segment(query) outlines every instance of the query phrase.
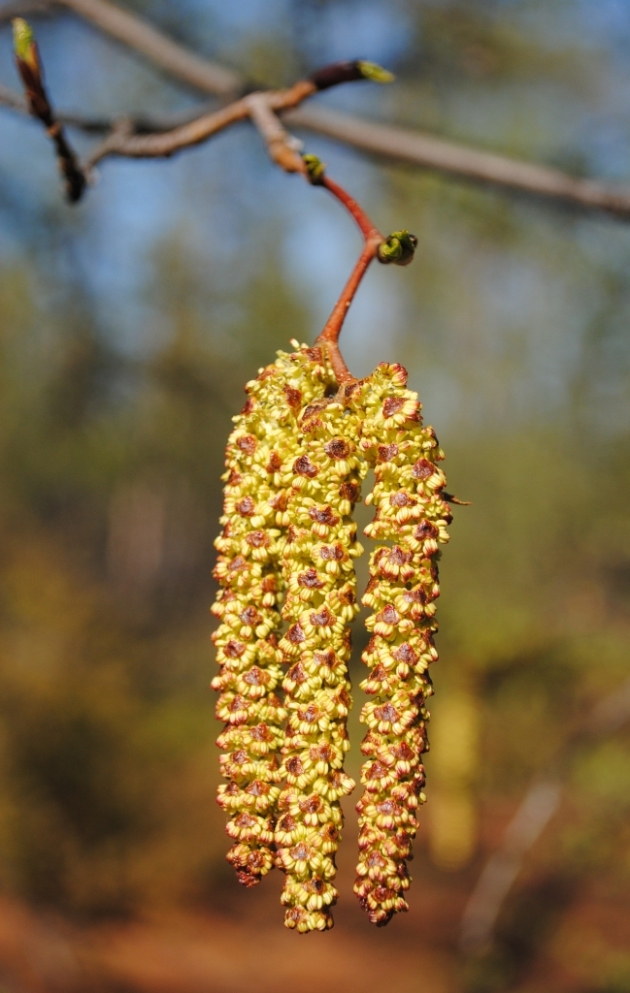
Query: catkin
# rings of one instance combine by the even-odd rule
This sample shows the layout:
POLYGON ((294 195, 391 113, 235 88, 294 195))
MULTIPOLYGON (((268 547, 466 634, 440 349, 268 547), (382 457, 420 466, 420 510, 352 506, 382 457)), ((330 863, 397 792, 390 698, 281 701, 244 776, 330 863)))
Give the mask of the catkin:
POLYGON ((361 748, 367 758, 360 777, 365 790, 357 806, 359 814, 359 858, 355 891, 372 922, 384 926, 394 913, 409 909, 404 896, 410 882, 406 865, 417 826, 416 809, 426 799, 422 791, 425 777, 420 755, 427 749, 425 700, 433 693, 427 667, 438 656, 434 644, 436 598, 439 594, 437 559, 439 544, 448 540, 446 529, 451 517, 442 493, 446 478, 437 463, 444 457, 432 428, 423 427, 417 395, 406 389, 407 373, 401 366, 383 364, 361 385, 360 396, 364 409, 360 446, 365 458, 374 469, 375 486, 365 502, 374 504, 376 515, 364 532, 379 542, 370 559, 370 580, 362 602, 373 611, 365 624, 372 635, 362 659, 371 671, 361 686, 372 699, 364 705, 360 719, 369 729, 361 748))
POLYGON ((227 857, 245 886, 255 885, 274 865, 275 806, 280 793, 280 754, 284 738, 285 710, 276 693, 282 680, 278 632, 282 622, 280 606, 283 593, 280 560, 288 522, 287 511, 288 495, 281 472, 297 446, 297 417, 305 405, 324 394, 327 373, 319 349, 309 349, 292 342, 299 349, 290 356, 279 351, 277 361, 263 370, 246 386, 247 400, 227 443, 222 535, 215 542, 219 555, 214 574, 222 587, 211 610, 222 622, 213 636, 221 669, 211 686, 220 693, 215 714, 226 726, 217 743, 223 752, 219 763, 227 783, 219 787, 218 802, 230 817, 225 831, 235 842, 227 857))
POLYGON ((294 344, 298 351, 279 358, 246 387, 248 399, 229 440, 226 457, 224 517, 215 575, 222 588, 212 609, 222 622, 214 636, 221 670, 211 685, 220 692, 216 715, 227 725, 218 740, 225 784, 219 788, 218 801, 230 816, 226 830, 235 843, 227 855, 244 885, 252 886, 276 864, 287 875, 282 895, 286 926, 302 932, 332 928, 331 909, 337 898, 335 857, 342 827, 341 799, 355 788, 343 767, 348 745, 346 722, 351 703, 348 665, 351 649, 350 624, 358 612, 354 561, 362 552, 351 516, 369 466, 374 469, 375 484, 365 503, 373 503, 377 513, 364 532, 379 543, 370 558, 370 580, 362 603, 372 610, 366 623, 372 637, 362 659, 371 671, 361 686, 370 697, 360 717, 369 728, 362 745, 364 794, 359 802, 359 860, 355 890, 373 923, 385 925, 394 913, 407 909, 408 870, 418 805, 424 801, 422 754, 427 748, 425 702, 432 692, 427 666, 438 657, 434 644, 439 545, 448 540, 449 507, 444 496, 445 477, 438 465, 443 456, 432 428, 423 426, 417 395, 406 389, 407 374, 401 366, 382 364, 368 379, 346 383, 339 391, 323 350, 294 344))
POLYGON ((301 418, 301 446, 282 481, 292 490, 288 506, 289 525, 283 556, 283 573, 287 591, 282 615, 289 626, 279 645, 285 662, 290 666, 283 684, 288 718, 283 753, 283 770, 286 782, 278 802, 280 815, 276 829, 277 863, 287 876, 281 900, 286 907, 285 925, 301 932, 329 929, 333 923, 330 910, 338 895, 332 881, 336 875, 335 859, 342 823, 340 799, 352 791, 355 784, 343 771, 344 756, 348 748, 346 721, 351 702, 347 665, 351 651, 350 624, 358 611, 354 559, 363 551, 356 540, 356 526, 349 516, 358 497, 365 465, 357 448, 359 417, 349 409, 343 395, 306 406, 301 418))

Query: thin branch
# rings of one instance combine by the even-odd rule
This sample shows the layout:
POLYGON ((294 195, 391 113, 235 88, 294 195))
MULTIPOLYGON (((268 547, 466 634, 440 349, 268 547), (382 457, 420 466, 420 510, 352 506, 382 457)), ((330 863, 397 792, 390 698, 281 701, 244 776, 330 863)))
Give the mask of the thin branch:
POLYGON ((16 17, 28 17, 34 15, 42 15, 52 13, 52 5, 46 0, 13 0, 13 2, 5 3, 0 8, 0 23, 12 20, 16 17))
POLYGON ((466 905, 461 924, 460 943, 461 950, 468 955, 486 950, 491 943, 494 930, 500 911, 522 868, 526 857, 559 807, 562 793, 561 783, 554 779, 544 779, 532 784, 506 829, 501 847, 491 856, 484 868, 466 905))
MULTIPOLYGON (((188 109, 158 116, 142 116, 126 119, 131 134, 158 134, 176 129, 216 110, 216 100, 188 109)), ((88 134, 108 134, 117 128, 118 122, 109 118, 93 117, 66 110, 56 110, 56 118, 65 125, 76 128, 88 134)), ((22 95, 10 88, 0 84, 0 105, 22 114, 29 114, 28 104, 22 95)))
POLYGON ((495 926, 504 902, 523 867, 526 857, 559 807, 562 794, 562 771, 569 763, 577 747, 600 740, 613 734, 630 721, 630 679, 616 691, 600 701, 564 744, 554 764, 559 770, 556 774, 537 780, 525 795, 505 832, 501 846, 488 860, 466 905, 461 922, 460 946, 465 955, 483 952, 491 943, 495 926))
POLYGON ((358 202, 353 198, 338 184, 323 174, 319 180, 319 184, 325 187, 348 211, 353 217, 360 229, 366 241, 376 237, 383 242, 383 237, 358 202))
POLYGON ((340 351, 338 343, 340 333, 350 307, 355 297, 360 284, 370 265, 376 256, 380 243, 384 239, 380 236, 366 241, 361 255, 332 312, 321 333, 316 340, 316 344, 323 344, 327 348, 332 367, 339 385, 349 381, 354 378, 350 372, 340 351))
POLYGON ((339 337, 349 309, 368 268, 375 258, 386 264, 390 262, 405 266, 412 259, 417 239, 405 232, 407 252, 401 251, 399 239, 403 232, 397 232, 386 240, 359 204, 339 185, 325 175, 323 164, 314 156, 305 156, 306 175, 312 184, 323 186, 339 201, 355 220, 364 238, 364 248, 330 316, 316 342, 326 347, 339 386, 354 380, 344 360, 339 347, 339 337), (392 251, 395 245, 399 251, 392 251))
POLYGON ((304 162, 298 151, 303 144, 289 134, 271 108, 268 95, 264 93, 253 93, 245 101, 249 108, 249 116, 265 143, 271 159, 284 170, 290 173, 304 173, 306 169, 304 162))
POLYGON ((59 4, 71 10, 92 23, 105 33, 145 56, 172 76, 200 91, 225 96, 232 96, 241 89, 242 81, 238 74, 188 50, 151 25, 106 0, 55 0, 59 4))
POLYGON ((263 100, 271 112, 294 107, 316 91, 314 84, 307 80, 296 83, 291 89, 248 95, 217 111, 201 116, 186 124, 164 133, 143 135, 120 134, 117 140, 112 141, 108 139, 94 151, 89 161, 90 167, 100 161, 108 154, 135 158, 156 157, 167 157, 182 149, 196 145, 229 126, 250 117, 253 107, 259 107, 263 100))
POLYGON ((16 111, 22 114, 30 114, 28 102, 23 96, 10 88, 0 84, 0 104, 16 111))
MULTIPOLYGON (((287 122, 292 126, 323 135, 391 160, 432 169, 444 174, 544 197, 583 209, 603 211, 623 219, 630 218, 630 191, 600 181, 573 177, 558 170, 475 149, 428 134, 368 121, 355 116, 328 109, 304 108, 287 113, 287 122)), ((141 53, 175 77, 202 91, 223 95, 237 91, 243 83, 237 74, 191 52, 174 42, 157 29, 105 0, 56 0, 131 48, 141 53)), ((170 154, 184 146, 182 135, 176 137, 175 148, 171 143, 139 146, 121 144, 116 154, 133 156, 170 154)), ((64 119, 88 131, 103 131, 103 122, 64 114, 64 119)), ((199 118, 199 130, 193 127, 191 145, 216 132, 213 127, 204 135, 203 130, 210 115, 205 111, 199 118)), ((165 129, 161 122, 155 130, 149 127, 150 121, 132 121, 129 128, 130 136, 152 130, 162 133, 165 129)), ((0 100, 17 109, 14 105, 0 96, 0 100)), ((172 129, 173 121, 165 121, 166 126, 172 129)))
MULTIPOLYGON (((630 218, 630 193, 597 181, 576 178, 556 170, 457 145, 429 135, 362 120, 351 115, 327 109, 303 108, 299 110, 292 109, 283 118, 294 127, 302 127, 393 160, 411 163, 467 179, 550 198, 589 209, 601 210, 623 218, 630 218)), ((250 116, 251 107, 266 104, 268 110, 279 112, 292 108, 317 91, 310 80, 305 80, 289 90, 255 94, 257 103, 249 96, 220 111, 204 115, 172 131, 156 135, 131 136, 114 147, 108 144, 108 154, 135 157, 161 157, 200 143, 229 125, 250 116)), ((282 133, 277 123, 274 136, 278 149, 283 149, 282 133)), ((98 162, 103 156, 99 150, 93 157, 98 162)))
MULTIPOLYGON (((576 178, 557 170, 478 150, 428 134, 380 124, 332 110, 307 108, 292 112, 287 118, 289 125, 327 136, 388 159, 436 170, 445 174, 545 197, 590 210, 604 211, 621 218, 630 218, 630 192, 599 181, 576 178)), ((112 36, 145 56, 175 77, 202 91, 224 95, 239 89, 243 82, 237 74, 191 52, 174 42, 157 29, 105 0, 57 0, 64 6, 76 12, 112 36)))
POLYGON ((558 170, 509 158, 498 154, 484 152, 421 132, 417 132, 369 121, 338 111, 310 108, 291 112, 286 119, 290 125, 328 136, 342 142, 392 160, 421 166, 447 174, 548 198, 589 209, 601 210, 625 218, 630 217, 630 192, 599 181, 573 177, 558 170))
MULTIPOLYGON (((323 186, 340 202, 356 221, 364 238, 364 247, 360 257, 330 316, 316 342, 325 347, 339 386, 354 380, 339 349, 339 336, 347 314, 370 264, 377 256, 385 240, 363 209, 344 189, 325 175, 325 167, 316 156, 308 155, 304 157, 297 154, 296 141, 285 129, 270 106, 270 93, 256 93, 246 98, 250 113, 250 117, 264 141, 272 160, 287 172, 302 173, 312 185, 323 186)), ((337 73, 337 78, 329 70, 335 67, 327 67, 321 74, 327 87, 345 79, 357 77, 337 73)), ((383 256, 381 261, 390 261, 389 257, 383 256)))
POLYGON ((34 40, 31 29, 23 19, 17 17, 13 22, 16 66, 24 84, 27 104, 31 114, 42 122, 55 147, 60 170, 64 178, 68 200, 72 203, 79 201, 88 181, 76 155, 66 138, 62 125, 56 118, 43 81, 42 68, 37 46, 34 40))
POLYGON ((88 160, 88 165, 92 167, 109 155, 137 158, 168 157, 179 150, 197 145, 229 126, 248 117, 249 112, 245 99, 235 102, 220 110, 205 114, 172 130, 155 134, 132 134, 132 122, 128 122, 128 131, 114 134, 115 128, 111 128, 113 133, 94 149, 88 160))

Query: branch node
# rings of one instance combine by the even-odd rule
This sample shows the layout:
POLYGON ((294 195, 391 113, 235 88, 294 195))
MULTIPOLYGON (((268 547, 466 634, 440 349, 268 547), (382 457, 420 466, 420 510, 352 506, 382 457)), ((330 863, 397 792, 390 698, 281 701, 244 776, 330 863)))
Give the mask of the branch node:
MULTIPOLYGON (((392 75, 369 61, 357 60, 324 67, 285 91, 270 91, 268 98, 275 112, 292 111, 291 121, 296 125, 388 159, 424 167, 459 178, 523 192, 625 219, 630 218, 630 195, 627 190, 600 181, 575 177, 555 169, 472 148, 439 138, 429 133, 415 132, 366 120, 330 109, 294 111, 302 102, 318 91, 343 82, 355 80, 389 81, 392 75)), ((108 0, 56 0, 57 4, 72 10, 105 32, 151 60, 175 77, 204 92, 222 95, 243 93, 242 81, 234 72, 196 55, 141 19, 108 0)), ((205 110, 200 117, 149 127, 146 120, 136 122, 134 134, 111 153, 137 158, 166 156, 204 141, 224 128, 249 116, 241 101, 236 101, 226 114, 225 107, 215 113, 205 110)), ((51 5, 45 0, 8 0, 1 9, 5 20, 25 10, 44 11, 51 5)), ((74 114, 65 116, 65 122, 94 133, 108 132, 110 121, 87 120, 74 114)), ((0 85, 0 103, 21 111, 20 99, 0 85)))
POLYGON ((306 170, 306 174, 309 181, 312 185, 322 185, 326 168, 326 164, 321 161, 315 154, 304 154, 302 156, 306 170))
POLYGON ((388 83, 394 80, 393 74, 376 64, 363 60, 353 60, 330 64, 315 71, 309 78, 319 92, 342 83, 361 80, 367 80, 379 83, 388 83))
POLYGON ((305 173, 305 167, 302 157, 297 151, 303 147, 302 143, 287 131, 271 108, 267 94, 260 92, 249 94, 244 100, 248 108, 250 118, 258 130, 266 144, 271 159, 285 171, 291 173, 305 173))

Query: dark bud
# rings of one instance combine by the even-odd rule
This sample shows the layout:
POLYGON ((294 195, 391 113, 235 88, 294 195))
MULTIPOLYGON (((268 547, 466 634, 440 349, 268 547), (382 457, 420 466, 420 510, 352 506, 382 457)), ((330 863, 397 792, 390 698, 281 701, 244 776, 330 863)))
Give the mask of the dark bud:
POLYGON ((362 60, 352 60, 352 61, 333 63, 318 70, 309 77, 319 91, 342 83, 364 79, 381 83, 387 83, 393 81, 394 77, 391 73, 376 64, 362 60))

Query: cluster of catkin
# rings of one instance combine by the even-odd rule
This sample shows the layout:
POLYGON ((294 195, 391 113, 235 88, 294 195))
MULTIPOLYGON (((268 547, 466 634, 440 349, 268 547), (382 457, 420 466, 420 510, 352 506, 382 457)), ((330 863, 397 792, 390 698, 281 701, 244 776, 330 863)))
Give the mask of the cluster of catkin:
POLYGON ((216 715, 226 726, 218 741, 225 784, 219 788, 218 801, 228 815, 227 831, 234 843, 227 856, 244 885, 254 885, 275 865, 287 875, 282 895, 286 926, 302 932, 330 929, 337 892, 333 883, 342 823, 341 798, 352 792, 355 784, 343 771, 348 744, 346 724, 351 701, 348 666, 351 650, 351 624, 358 611, 354 561, 362 552, 352 514, 368 469, 374 469, 375 485, 367 500, 377 511, 365 533, 378 543, 370 558, 370 581, 362 602, 372 611, 366 622, 372 637, 362 659, 371 671, 361 686, 370 697, 360 717, 369 728, 361 749, 366 757, 360 776, 365 789, 359 804, 359 858, 355 891, 372 921, 380 925, 408 906, 403 896, 410 883, 406 865, 417 826, 416 809, 424 799, 421 754, 427 749, 425 701, 432 691, 427 666, 438 657, 433 642, 439 542, 446 542, 449 507, 443 496, 445 478, 437 463, 444 458, 431 427, 423 427, 417 395, 407 390, 403 367, 383 364, 367 379, 337 386, 324 349, 297 346, 292 354, 278 353, 278 359, 246 386, 248 398, 227 444, 224 511, 215 575, 221 588, 213 609, 221 624, 213 636, 221 671, 211 685, 220 692, 216 715))

